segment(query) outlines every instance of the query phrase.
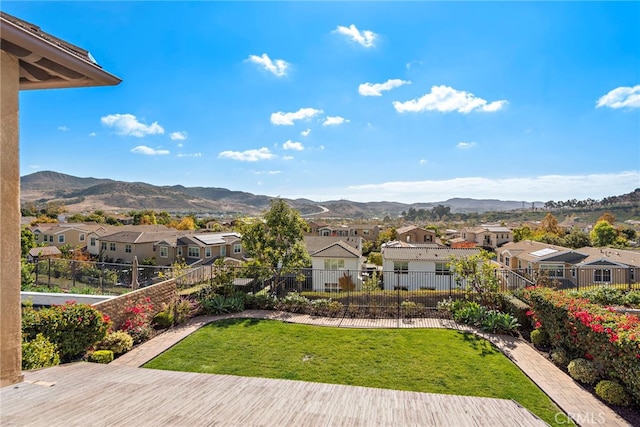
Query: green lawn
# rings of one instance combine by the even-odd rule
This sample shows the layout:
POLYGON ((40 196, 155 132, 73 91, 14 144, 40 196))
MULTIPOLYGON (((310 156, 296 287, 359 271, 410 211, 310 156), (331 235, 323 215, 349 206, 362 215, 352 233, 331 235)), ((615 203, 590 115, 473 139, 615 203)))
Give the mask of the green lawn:
POLYGON ((446 329, 356 329, 334 328, 282 323, 278 321, 246 319, 229 319, 207 325, 145 365, 146 368, 297 380, 425 392, 513 399, 550 424, 554 424, 554 416, 559 410, 544 393, 498 350, 487 341, 474 335, 446 329))

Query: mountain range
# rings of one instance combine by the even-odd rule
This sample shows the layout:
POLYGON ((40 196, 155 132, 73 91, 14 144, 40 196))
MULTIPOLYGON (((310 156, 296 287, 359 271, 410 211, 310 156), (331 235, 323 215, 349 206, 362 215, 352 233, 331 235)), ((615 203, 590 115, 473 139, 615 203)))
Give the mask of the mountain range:
MULTIPOLYGON (((257 215, 267 209, 273 197, 214 187, 157 186, 141 182, 127 182, 108 179, 78 177, 51 171, 41 171, 21 177, 21 204, 34 203, 38 205, 51 202, 61 203, 71 212, 87 212, 97 210, 112 212, 124 212, 149 209, 174 213, 190 213, 216 215, 257 215)), ((453 198, 442 202, 419 203, 409 204, 394 202, 369 202, 365 203, 346 200, 325 201, 320 204, 308 199, 284 199, 305 216, 352 218, 365 218, 395 216, 411 208, 428 210, 439 205, 447 206, 454 212, 471 212, 506 211, 532 207, 531 202, 517 201, 485 200, 466 198, 453 198)), ((544 207, 544 202, 534 202, 534 207, 544 207)))

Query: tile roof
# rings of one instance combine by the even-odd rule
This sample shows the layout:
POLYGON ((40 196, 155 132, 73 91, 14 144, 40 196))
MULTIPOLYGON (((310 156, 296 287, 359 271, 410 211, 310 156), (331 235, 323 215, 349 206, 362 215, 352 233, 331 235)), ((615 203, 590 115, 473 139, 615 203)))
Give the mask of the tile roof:
POLYGON ((587 257, 583 260, 581 264, 590 264, 601 260, 605 260, 613 262, 617 264, 622 264, 640 268, 640 251, 636 250, 625 250, 613 248, 604 248, 584 247, 577 250, 577 251, 586 255, 587 257))
POLYGON ((476 248, 461 248, 457 249, 445 247, 388 247, 383 250, 383 259, 389 260, 406 261, 446 261, 452 256, 460 257, 469 256, 480 253, 480 249, 476 248))

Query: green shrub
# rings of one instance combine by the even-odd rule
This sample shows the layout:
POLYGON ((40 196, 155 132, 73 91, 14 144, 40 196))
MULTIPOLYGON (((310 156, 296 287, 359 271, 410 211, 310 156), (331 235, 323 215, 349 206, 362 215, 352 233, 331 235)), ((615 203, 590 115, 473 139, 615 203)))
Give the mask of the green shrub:
POLYGON ((467 324, 475 326, 481 326, 487 312, 486 308, 475 302, 467 302, 466 304, 456 311, 453 312, 453 317, 456 322, 467 324))
POLYGON ((622 385, 614 381, 606 380, 598 382, 595 388, 595 391, 598 396, 606 402, 615 405, 624 406, 628 406, 631 404, 631 400, 630 396, 622 385))
POLYGON ((136 326, 126 330, 125 332, 130 335, 133 340, 134 345, 142 343, 150 339, 153 334, 153 329, 149 326, 144 325, 140 326, 136 326))
POLYGON ((89 354, 88 360, 91 362, 98 363, 107 364, 114 360, 114 353, 110 350, 98 350, 89 354))
POLYGON ((174 317, 173 313, 170 309, 167 311, 161 311, 156 314, 152 319, 152 323, 160 328, 168 328, 173 326, 174 321, 174 317))
POLYGON ((121 331, 114 331, 109 333, 108 333, 106 337, 95 345, 94 348, 97 350, 111 350, 115 355, 119 355, 125 353, 130 350, 133 346, 133 339, 127 332, 121 331))
POLYGON ((191 318, 195 316, 201 309, 200 304, 195 300, 185 297, 179 297, 174 303, 174 323, 178 325, 184 324, 191 318))
POLYGON ((55 306, 38 310, 24 309, 22 319, 22 330, 25 340, 34 340, 40 332, 56 346, 62 362, 68 362, 79 358, 94 344, 104 338, 110 325, 99 311, 88 305, 68 302, 63 305, 55 306))
POLYGON ((509 293, 501 294, 501 301, 502 311, 510 314, 516 318, 518 323, 524 328, 528 330, 532 327, 531 321, 527 314, 530 310, 530 306, 528 304, 517 297, 509 293))
POLYGON ((530 335, 531 341, 534 346, 538 348, 543 348, 548 346, 550 342, 548 333, 543 329, 534 329, 530 335))
POLYGON ((554 364, 555 364, 562 367, 566 367, 570 361, 565 350, 561 349, 555 349, 550 352, 550 357, 554 364))
POLYGON ((609 286, 599 286, 597 288, 581 292, 576 296, 584 298, 596 304, 605 305, 617 305, 622 304, 623 300, 623 294, 621 290, 617 288, 609 286))
POLYGON ((296 293, 290 293, 285 297, 277 302, 276 308, 280 310, 289 312, 298 313, 307 313, 310 309, 310 300, 307 298, 296 293))
POLYGON ((244 296, 240 294, 231 296, 216 295, 201 301, 202 309, 205 314, 216 315, 230 313, 240 312, 244 310, 244 296))
POLYGON ((632 306, 636 307, 640 306, 640 291, 630 291, 624 295, 622 299, 622 303, 627 306, 632 306))
POLYGON ((38 333, 34 339, 30 341, 26 341, 22 343, 22 370, 28 370, 58 365, 60 362, 60 358, 56 350, 56 346, 47 339, 42 333, 38 333))
POLYGON ((277 301, 275 297, 265 294, 259 294, 255 295, 247 294, 245 296, 245 307, 248 309, 271 310, 275 308, 277 301))
POLYGON ((576 380, 583 383, 588 384, 593 384, 598 378, 598 372, 594 363, 586 359, 580 358, 572 360, 568 365, 567 368, 571 377, 576 380))

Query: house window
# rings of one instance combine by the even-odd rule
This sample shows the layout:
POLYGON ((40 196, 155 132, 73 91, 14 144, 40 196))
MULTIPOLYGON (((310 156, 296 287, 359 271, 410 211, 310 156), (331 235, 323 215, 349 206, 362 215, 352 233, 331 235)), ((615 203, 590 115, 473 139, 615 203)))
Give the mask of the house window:
POLYGON ((205 250, 205 256, 206 258, 210 258, 212 253, 211 251, 211 247, 206 247, 205 250))
POLYGON ((504 263, 506 266, 510 266, 510 257, 505 256, 505 258, 503 259, 505 259, 504 263))
POLYGON ((169 257, 168 256, 168 247, 164 246, 160 246, 160 252, 159 250, 160 256, 160 257, 165 258, 169 257))
POLYGON ((363 235, 368 235, 370 234, 370 230, 366 229, 364 230, 362 230, 363 235))
POLYGON ((83 242, 84 240, 85 242, 85 234, 83 233, 82 232, 79 236, 79 241, 83 242))
POLYGON ((545 272, 548 277, 563 278, 564 276, 564 270, 562 266, 550 264, 542 264, 541 263, 540 268, 543 272, 545 272))
POLYGON ((452 274, 449 268, 446 263, 435 262, 435 272, 437 276, 448 275, 452 274))
POLYGON ((635 272, 634 268, 631 268, 629 271, 630 275, 630 279, 631 281, 635 281, 635 272))
POLYGON ((393 263, 394 267, 394 273, 397 274, 408 274, 408 261, 396 261, 393 263))
POLYGON ((106 251, 107 247, 107 243, 105 242, 101 242, 101 249, 102 251, 106 251))
POLYGON ((125 247, 125 252, 127 253, 131 253, 132 251, 132 246, 130 244, 126 244, 125 247))
POLYGON ((90 246, 96 246, 96 238, 94 237, 93 236, 90 240, 90 246))
POLYGON ((188 249, 188 257, 191 258, 200 258, 200 248, 196 246, 189 246, 188 249))
POLYGON ((64 243, 65 241, 65 236, 63 235, 59 235, 58 238, 58 243, 64 243))
POLYGON ((115 251, 116 249, 116 243, 112 243, 114 242, 110 243, 110 251, 115 251))
POLYGON ((609 269, 595 269, 594 272, 594 282, 599 283, 610 283, 611 281, 611 270, 609 269))
POLYGON ((344 259, 325 259, 324 262, 324 268, 327 270, 335 270, 344 269, 344 259))
POLYGON ((178 247, 177 250, 177 254, 178 256, 182 256, 183 254, 182 247, 178 247))
POLYGON ((234 244, 233 251, 234 254, 238 254, 242 252, 242 248, 241 244, 234 244))
POLYGON ((53 243, 53 239, 54 237, 55 236, 51 235, 49 237, 49 242, 53 243))
POLYGON ((520 260, 518 260, 518 269, 522 269, 522 261, 520 260))
POLYGON ((39 240, 39 234, 35 234, 34 236, 34 240, 37 241, 39 240))
POLYGON ((501 263, 503 263, 504 259, 502 252, 499 257, 500 264, 501 263))
POLYGON ((222 256, 222 257, 226 256, 226 245, 225 247, 224 245, 220 247, 220 256, 222 256))

